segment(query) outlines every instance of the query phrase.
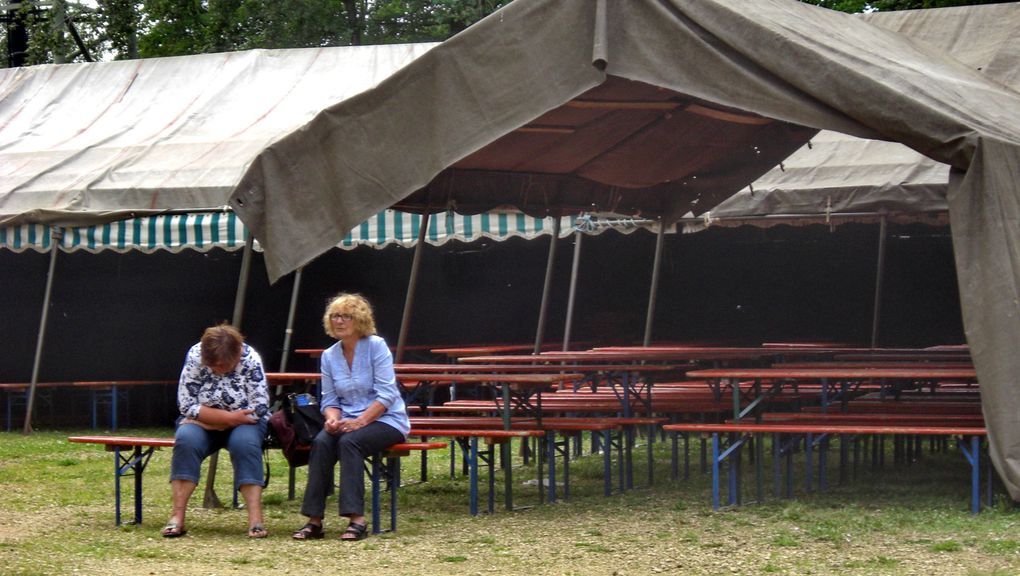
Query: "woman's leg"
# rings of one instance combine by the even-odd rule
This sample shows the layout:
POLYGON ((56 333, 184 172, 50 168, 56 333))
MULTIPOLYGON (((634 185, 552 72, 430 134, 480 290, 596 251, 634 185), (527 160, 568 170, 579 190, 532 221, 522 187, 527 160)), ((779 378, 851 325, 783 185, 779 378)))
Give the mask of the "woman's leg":
POLYGON ((263 470, 263 443, 267 426, 265 422, 255 424, 238 426, 229 431, 226 447, 230 455, 234 471, 234 487, 241 492, 248 514, 249 537, 265 537, 261 499, 264 481, 263 470))
POLYGON ((301 508, 301 513, 309 518, 311 523, 321 525, 325 510, 325 501, 333 482, 334 469, 337 461, 337 437, 323 430, 314 438, 309 459, 307 482, 301 508))
POLYGON ((172 491, 172 513, 163 532, 164 537, 182 535, 185 531, 185 519, 188 503, 199 481, 202 461, 209 455, 211 439, 208 431, 197 425, 191 423, 179 425, 175 433, 175 443, 172 456, 170 480, 172 491))
POLYGON ((380 422, 374 422, 358 430, 340 435, 338 446, 340 461, 340 486, 339 515, 348 517, 353 523, 364 524, 364 462, 365 458, 403 440, 403 435, 393 427, 380 422))

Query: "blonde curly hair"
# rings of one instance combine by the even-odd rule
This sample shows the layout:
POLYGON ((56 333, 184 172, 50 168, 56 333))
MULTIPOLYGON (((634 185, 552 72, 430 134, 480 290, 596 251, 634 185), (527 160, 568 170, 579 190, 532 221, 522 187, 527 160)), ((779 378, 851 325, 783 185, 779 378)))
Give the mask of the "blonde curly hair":
POLYGON ((333 313, 347 314, 351 316, 359 338, 377 333, 372 306, 362 295, 354 293, 340 293, 328 301, 322 320, 325 333, 333 338, 338 338, 333 329, 330 317, 333 313))

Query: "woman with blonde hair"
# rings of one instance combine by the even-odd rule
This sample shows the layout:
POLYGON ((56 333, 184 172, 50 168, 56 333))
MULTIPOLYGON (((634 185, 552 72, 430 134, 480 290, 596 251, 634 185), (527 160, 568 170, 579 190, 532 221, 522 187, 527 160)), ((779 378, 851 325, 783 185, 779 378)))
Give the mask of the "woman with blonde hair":
POLYGON ((323 326, 327 334, 339 341, 323 352, 321 359, 321 410, 325 419, 324 428, 314 440, 310 456, 308 475, 301 511, 308 519, 307 523, 293 534, 294 540, 322 539, 326 497, 332 482, 334 465, 340 461, 339 515, 350 520, 340 539, 353 541, 365 538, 368 533, 364 510, 364 462, 367 457, 405 439, 410 429, 409 419, 396 381, 392 356, 385 340, 377 335, 372 307, 362 295, 343 293, 329 300, 323 318, 323 326))

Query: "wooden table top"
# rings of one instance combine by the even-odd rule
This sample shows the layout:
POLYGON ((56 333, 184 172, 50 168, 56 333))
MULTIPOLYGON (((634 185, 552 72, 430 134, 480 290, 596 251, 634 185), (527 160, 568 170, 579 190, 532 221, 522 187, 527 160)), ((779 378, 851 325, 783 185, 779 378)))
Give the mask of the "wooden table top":
POLYGON ((976 379, 976 371, 972 368, 872 368, 862 367, 860 368, 726 368, 695 370, 687 373, 689 377, 698 378, 766 378, 779 379, 783 378, 800 379, 831 378, 838 379, 882 378, 925 379, 976 379))

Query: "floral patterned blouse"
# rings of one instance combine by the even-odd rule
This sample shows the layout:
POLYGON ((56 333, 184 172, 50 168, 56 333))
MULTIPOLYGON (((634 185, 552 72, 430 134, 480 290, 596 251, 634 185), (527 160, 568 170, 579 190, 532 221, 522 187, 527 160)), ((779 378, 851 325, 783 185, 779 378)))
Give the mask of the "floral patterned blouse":
POLYGON ((201 406, 205 406, 232 411, 244 409, 254 409, 257 416, 264 421, 269 418, 269 392, 261 357, 257 352, 246 344, 242 344, 242 356, 237 366, 232 371, 222 375, 217 375, 209 368, 201 363, 200 342, 189 348, 179 382, 178 391, 178 408, 183 416, 197 420, 201 406))

